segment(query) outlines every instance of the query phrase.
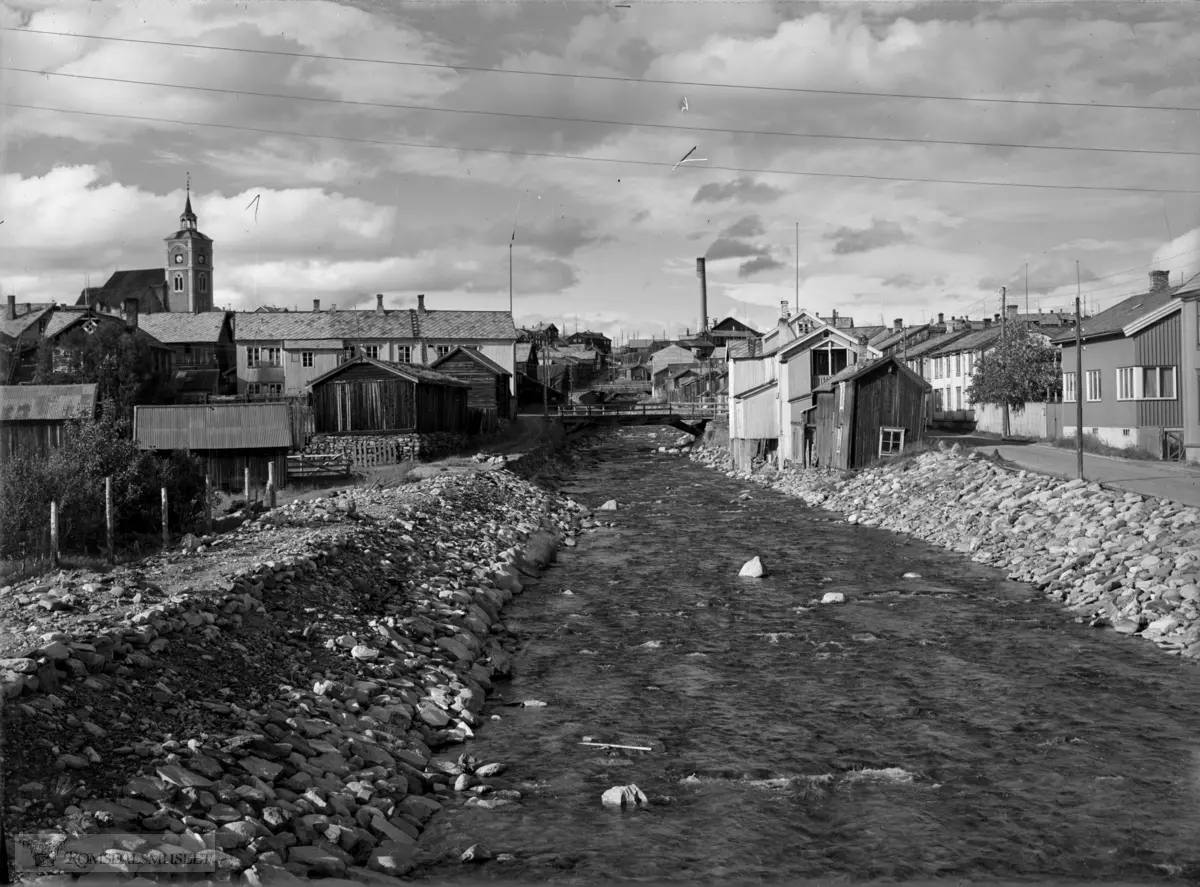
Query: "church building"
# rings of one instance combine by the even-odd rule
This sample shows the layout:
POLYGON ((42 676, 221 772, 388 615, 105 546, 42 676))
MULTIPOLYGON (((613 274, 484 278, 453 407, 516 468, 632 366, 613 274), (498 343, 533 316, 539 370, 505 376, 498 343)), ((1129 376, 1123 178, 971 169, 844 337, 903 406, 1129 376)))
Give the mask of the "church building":
POLYGON ((197 219, 191 205, 189 180, 184 210, 180 218, 179 229, 164 239, 166 246, 165 267, 159 268, 115 271, 103 286, 84 289, 75 304, 110 313, 120 313, 130 298, 137 299, 139 314, 174 313, 195 315, 213 310, 213 240, 198 230, 197 219))

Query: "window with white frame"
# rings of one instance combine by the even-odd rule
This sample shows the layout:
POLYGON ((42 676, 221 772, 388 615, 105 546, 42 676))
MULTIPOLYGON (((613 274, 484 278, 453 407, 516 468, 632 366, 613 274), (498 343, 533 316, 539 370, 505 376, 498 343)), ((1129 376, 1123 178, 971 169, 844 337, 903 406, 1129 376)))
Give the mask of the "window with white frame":
POLYGON ((1085 397, 1087 402, 1097 402, 1101 401, 1101 374, 1099 370, 1090 370, 1085 372, 1085 397))
POLYGON ((878 455, 882 458, 895 456, 902 452, 905 438, 905 428, 899 428, 885 427, 880 430, 879 450, 878 455))
POLYGON ((957 376, 961 375, 962 369, 962 357, 961 353, 956 353, 954 356, 954 375, 957 376))
POLYGON ((449 345, 437 345, 435 348, 435 353, 437 358, 443 357, 450 353, 453 349, 453 346, 449 345))
POLYGON ((380 346, 376 344, 371 345, 363 345, 363 355, 372 359, 379 359, 380 346))
POLYGON ((1156 399, 1171 400, 1175 399, 1175 367, 1143 367, 1142 377, 1143 381, 1142 399, 1156 399))
POLYGON ((400 363, 412 363, 412 346, 406 345, 402 345, 400 346, 396 346, 396 360, 400 363))
POLYGON ((315 364, 315 354, 311 351, 306 351, 301 353, 301 359, 302 367, 307 368, 312 368, 315 364))
POLYGON ((935 357, 932 362, 933 364, 933 379, 939 379, 942 377, 942 367, 941 358, 935 357))
POLYGON ((1122 367, 1117 369, 1117 401, 1124 401, 1137 399, 1137 385, 1140 381, 1135 367, 1122 367))
POLYGON ((247 352, 247 366, 251 368, 266 367, 277 367, 281 366, 281 349, 277 348, 263 347, 250 347, 247 352))
POLYGON ((282 383, 248 383, 247 388, 247 394, 253 396, 282 396, 282 383))
POLYGON ((1076 402, 1077 395, 1076 392, 1077 379, 1075 373, 1064 373, 1063 378, 1063 402, 1068 403, 1076 402))

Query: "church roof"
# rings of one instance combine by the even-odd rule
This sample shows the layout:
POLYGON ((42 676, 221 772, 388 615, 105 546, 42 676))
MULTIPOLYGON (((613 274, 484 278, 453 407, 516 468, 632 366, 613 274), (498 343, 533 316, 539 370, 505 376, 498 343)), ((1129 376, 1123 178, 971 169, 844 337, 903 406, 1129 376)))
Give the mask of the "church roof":
POLYGON ((186 239, 190 238, 206 242, 212 242, 211 238, 195 229, 181 229, 163 239, 167 241, 179 239, 186 239))
POLYGON ((164 310, 160 294, 166 289, 166 273, 162 267, 150 269, 120 270, 114 272, 102 287, 93 287, 83 290, 76 304, 97 306, 101 305, 110 310, 118 310, 123 307, 124 299, 132 297, 138 299, 139 312, 145 314, 160 312, 164 310))

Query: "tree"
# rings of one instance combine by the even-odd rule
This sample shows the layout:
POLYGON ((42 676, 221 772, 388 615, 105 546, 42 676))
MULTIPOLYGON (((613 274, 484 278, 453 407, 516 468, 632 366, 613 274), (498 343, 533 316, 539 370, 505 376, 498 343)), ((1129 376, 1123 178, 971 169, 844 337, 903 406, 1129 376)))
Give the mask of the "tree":
POLYGON ((1060 387, 1061 382, 1059 351, 1050 345, 1022 319, 1009 319, 995 348, 983 355, 977 366, 967 393, 968 399, 973 403, 990 404, 1008 407, 1019 412, 1027 402, 1041 402, 1060 387))
POLYGON ((159 402, 166 398, 168 387, 155 371, 150 347, 144 338, 110 323, 101 323, 91 335, 81 328, 72 329, 53 341, 44 339, 38 347, 34 382, 38 384, 98 384, 97 399, 101 402, 111 400, 128 413, 134 404, 159 402))

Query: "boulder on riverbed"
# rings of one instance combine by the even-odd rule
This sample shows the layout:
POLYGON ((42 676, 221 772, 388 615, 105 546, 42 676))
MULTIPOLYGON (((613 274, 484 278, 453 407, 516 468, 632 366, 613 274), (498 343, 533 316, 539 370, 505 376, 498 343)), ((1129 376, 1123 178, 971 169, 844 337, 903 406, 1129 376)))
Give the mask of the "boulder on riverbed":
POLYGON ((602 803, 606 806, 622 809, 629 808, 635 808, 649 805, 649 799, 635 784, 624 786, 614 786, 602 794, 602 803))
POLYGON ((597 510, 610 511, 618 510, 618 502, 614 499, 610 499, 601 505, 597 510))
POLYGON ((765 576, 765 569, 759 556, 756 556, 745 563, 740 570, 739 577, 754 578, 761 578, 765 576))

